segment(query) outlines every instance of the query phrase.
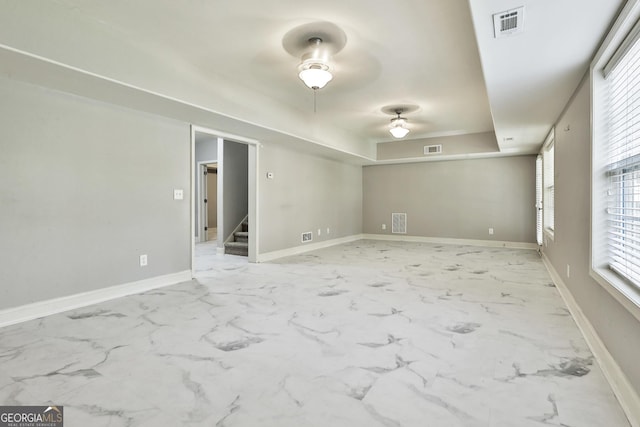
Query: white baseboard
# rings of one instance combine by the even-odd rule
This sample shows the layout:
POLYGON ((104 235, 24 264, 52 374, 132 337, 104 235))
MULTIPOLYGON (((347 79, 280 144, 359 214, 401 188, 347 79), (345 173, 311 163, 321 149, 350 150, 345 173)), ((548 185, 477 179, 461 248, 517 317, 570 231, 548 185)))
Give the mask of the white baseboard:
POLYGON ((368 234, 358 234, 350 236, 325 241, 316 243, 308 244, 282 250, 270 252, 258 255, 256 262, 266 262, 283 257, 295 255, 340 244, 366 239, 369 240, 394 241, 415 242, 476 246, 491 247, 503 247, 508 248, 537 250, 538 246, 534 243, 498 241, 488 240, 478 240, 447 238, 398 235, 368 234))
POLYGON ((283 257, 296 255, 341 244, 360 240, 363 238, 361 234, 348 236, 315 243, 311 243, 281 250, 264 253, 257 256, 256 262, 268 262, 283 257))
POLYGON ((502 247, 516 249, 526 249, 537 250, 539 246, 535 243, 515 242, 488 240, 461 239, 455 238, 429 237, 401 235, 394 234, 392 235, 387 234, 362 234, 363 239, 391 241, 418 242, 425 243, 448 244, 472 246, 495 247, 502 247))
POLYGON ((631 384, 604 344, 587 318, 582 311, 564 282, 551 263, 543 252, 542 260, 566 305, 582 333, 588 345, 599 364, 607 380, 611 386, 627 417, 630 423, 634 427, 640 427, 640 397, 631 384))
POLYGON ((9 309, 0 310, 0 327, 11 325, 78 308, 134 294, 191 280, 193 275, 189 269, 181 272, 155 277, 138 281, 95 290, 49 300, 41 301, 9 309))

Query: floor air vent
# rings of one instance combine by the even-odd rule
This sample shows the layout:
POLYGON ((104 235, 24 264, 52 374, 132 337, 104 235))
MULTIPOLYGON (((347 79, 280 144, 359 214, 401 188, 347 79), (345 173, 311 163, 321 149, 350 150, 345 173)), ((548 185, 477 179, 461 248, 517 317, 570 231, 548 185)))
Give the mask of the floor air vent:
POLYGON ((407 222, 407 213, 392 213, 392 233, 401 234, 406 234, 407 222))
POLYGON ((424 155, 437 154, 442 153, 442 146, 443 145, 439 144, 438 145, 434 145, 424 146, 424 155))
POLYGON ((523 32, 524 24, 524 7, 521 7, 498 13, 493 15, 494 25, 494 34, 495 38, 499 38, 516 34, 523 32))
POLYGON ((313 233, 311 232, 305 232, 301 234, 301 240, 303 243, 312 241, 313 233))

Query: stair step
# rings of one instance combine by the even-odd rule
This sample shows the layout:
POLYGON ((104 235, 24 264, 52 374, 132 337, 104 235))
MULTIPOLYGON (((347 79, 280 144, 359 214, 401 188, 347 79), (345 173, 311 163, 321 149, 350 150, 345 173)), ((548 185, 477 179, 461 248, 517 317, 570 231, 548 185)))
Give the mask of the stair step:
POLYGON ((248 256, 248 243, 244 242, 226 242, 225 245, 225 254, 237 255, 244 256, 248 256))
POLYGON ((236 242, 248 243, 249 232, 236 232, 235 231, 234 236, 236 242))
POLYGON ((248 243, 244 242, 227 242, 226 244, 225 242, 225 247, 238 247, 236 248, 248 247, 248 243))

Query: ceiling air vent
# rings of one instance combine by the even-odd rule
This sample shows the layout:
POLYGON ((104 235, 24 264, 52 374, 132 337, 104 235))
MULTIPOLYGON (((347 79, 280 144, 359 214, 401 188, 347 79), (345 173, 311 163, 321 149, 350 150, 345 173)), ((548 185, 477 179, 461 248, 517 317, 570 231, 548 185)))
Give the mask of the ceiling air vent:
POLYGON ((499 38, 522 33, 524 26, 524 7, 521 7, 494 14, 493 16, 494 24, 494 34, 495 38, 499 38))
POLYGON ((434 145, 424 146, 424 155, 426 155, 437 154, 442 153, 442 146, 443 145, 439 144, 438 145, 434 145))
POLYGON ((401 234, 405 234, 407 233, 406 229, 407 225, 407 213, 392 213, 392 233, 401 234))

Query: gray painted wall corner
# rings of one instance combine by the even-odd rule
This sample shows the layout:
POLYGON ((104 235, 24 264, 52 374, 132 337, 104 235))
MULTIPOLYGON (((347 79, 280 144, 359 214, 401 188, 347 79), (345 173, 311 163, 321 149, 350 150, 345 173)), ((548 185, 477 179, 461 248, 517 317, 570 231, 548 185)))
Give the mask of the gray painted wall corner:
POLYGON ((407 213, 407 235, 413 236, 520 242, 535 242, 535 156, 518 156, 512 157, 370 166, 363 167, 363 222, 364 234, 391 234, 391 213, 407 213), (489 228, 493 228, 493 234, 489 234, 489 228), (381 229, 384 223, 387 229, 381 229))
POLYGON ((261 254, 302 246, 301 233, 311 231, 314 243, 360 234, 362 230, 362 167, 344 163, 294 151, 274 143, 265 143, 260 150, 259 169, 259 207, 261 215, 259 249, 261 254), (273 178, 269 179, 266 173, 273 173, 273 178))

